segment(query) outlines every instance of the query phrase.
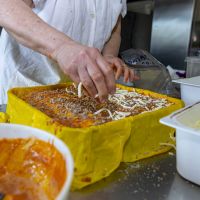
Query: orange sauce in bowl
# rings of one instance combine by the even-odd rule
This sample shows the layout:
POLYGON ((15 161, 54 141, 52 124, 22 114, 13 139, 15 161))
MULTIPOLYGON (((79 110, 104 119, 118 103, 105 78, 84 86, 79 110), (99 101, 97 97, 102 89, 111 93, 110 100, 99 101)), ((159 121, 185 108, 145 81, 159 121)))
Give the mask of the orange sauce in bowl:
POLYGON ((67 175, 65 161, 61 153, 57 150, 53 144, 46 142, 33 138, 26 139, 4 139, 0 140, 0 193, 6 194, 8 196, 4 199, 13 200, 54 200, 61 190, 64 184, 67 175))

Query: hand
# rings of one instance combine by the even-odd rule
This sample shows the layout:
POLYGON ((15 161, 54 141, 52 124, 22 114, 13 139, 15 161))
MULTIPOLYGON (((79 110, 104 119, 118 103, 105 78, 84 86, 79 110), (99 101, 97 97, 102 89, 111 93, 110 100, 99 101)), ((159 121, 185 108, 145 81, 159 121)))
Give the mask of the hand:
POLYGON ((137 75, 136 77, 132 68, 131 70, 120 58, 110 55, 104 55, 105 60, 109 63, 110 63, 110 67, 111 65, 115 73, 115 79, 118 80, 122 74, 124 77, 124 82, 131 82, 135 80, 139 80, 138 79, 137 75))
POLYGON ((30 8, 34 8, 35 6, 32 0, 23 0, 27 6, 28 5, 30 8))
POLYGON ((112 94, 115 93, 115 80, 113 71, 109 64, 103 57, 97 49, 81 45, 72 41, 67 43, 56 49, 52 55, 52 57, 58 64, 64 73, 70 77, 73 81, 77 83, 81 82, 89 94, 89 95, 94 97, 98 95, 101 102, 105 101, 108 97, 108 94, 112 94))

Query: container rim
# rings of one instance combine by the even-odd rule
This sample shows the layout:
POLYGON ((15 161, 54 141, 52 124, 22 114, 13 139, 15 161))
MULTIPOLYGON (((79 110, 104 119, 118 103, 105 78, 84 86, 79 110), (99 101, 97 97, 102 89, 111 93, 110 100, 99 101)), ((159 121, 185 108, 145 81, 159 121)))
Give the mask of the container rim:
POLYGON ((195 76, 197 77, 186 78, 182 79, 172 80, 173 83, 176 83, 190 86, 199 87, 200 87, 200 76, 195 76))
POLYGON ((67 197, 68 195, 71 184, 73 178, 74 170, 74 161, 71 153, 67 145, 61 140, 54 135, 46 131, 37 128, 19 124, 0 123, 0 128, 5 129, 5 130, 9 128, 9 135, 7 132, 7 136, 1 135, 0 139, 5 138, 12 138, 10 139, 17 138, 24 138, 35 137, 40 140, 47 142, 53 142, 53 143, 55 147, 63 156, 65 160, 67 174, 65 182, 62 187, 58 195, 55 200, 61 200, 67 197), (16 130, 20 132, 20 134, 16 134, 16 130))
POLYGON ((193 107, 197 105, 200 105, 200 101, 196 103, 188 106, 175 112, 168 116, 160 119, 160 123, 161 123, 168 126, 181 130, 185 132, 186 131, 192 134, 200 137, 200 129, 189 127, 186 125, 182 124, 176 120, 177 117, 193 107))

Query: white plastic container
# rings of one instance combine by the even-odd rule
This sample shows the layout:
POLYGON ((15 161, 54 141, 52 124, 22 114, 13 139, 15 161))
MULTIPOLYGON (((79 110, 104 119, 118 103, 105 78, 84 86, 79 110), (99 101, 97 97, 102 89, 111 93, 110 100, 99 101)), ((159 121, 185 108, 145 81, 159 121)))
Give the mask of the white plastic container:
POLYGON ((196 76, 198 77, 189 78, 174 80, 172 81, 180 84, 181 94, 181 98, 185 103, 186 107, 187 105, 191 105, 199 101, 200 101, 200 76, 196 76))
POLYGON ((187 57, 186 60, 187 64, 186 77, 188 78, 196 76, 200 76, 200 56, 193 56, 191 57, 187 57))
POLYGON ((161 119, 160 122, 166 125, 171 127, 176 128, 176 146, 177 170, 181 176, 188 180, 197 184, 200 185, 200 102, 190 106, 189 106, 176 112, 169 116, 161 119))
POLYGON ((72 180, 73 176, 73 166, 74 166, 72 157, 70 152, 67 146, 59 139, 53 135, 47 132, 43 131, 42 130, 26 126, 21 125, 9 124, 0 123, 0 139, 7 138, 7 139, 16 138, 27 138, 34 137, 41 140, 48 142, 54 141, 53 142, 54 146, 58 149, 63 156, 66 162, 67 177, 63 187, 59 194, 55 200, 65 200, 67 199, 72 180))

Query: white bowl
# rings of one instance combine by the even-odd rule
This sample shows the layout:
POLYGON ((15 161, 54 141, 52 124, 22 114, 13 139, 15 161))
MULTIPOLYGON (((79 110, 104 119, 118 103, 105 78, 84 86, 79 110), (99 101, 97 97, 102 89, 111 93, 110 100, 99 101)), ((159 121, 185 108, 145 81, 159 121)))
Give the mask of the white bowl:
POLYGON ((184 101, 186 106, 189 105, 191 105, 199 101, 200 101, 200 76, 196 76, 198 77, 187 78, 183 79, 173 80, 173 82, 181 84, 180 85, 181 95, 181 99, 184 101))
POLYGON ((43 141, 49 142, 53 141, 54 145, 60 152, 63 156, 66 162, 67 177, 62 189, 56 199, 57 200, 66 200, 68 195, 72 180, 73 176, 73 166, 74 166, 72 157, 70 152, 67 146, 59 139, 53 135, 47 132, 34 128, 27 126, 12 124, 8 124, 0 123, 0 139, 7 138, 7 139, 22 138, 27 138, 34 137, 43 141))
POLYGON ((181 176, 182 176, 186 179, 199 185, 200 185, 200 130, 200 102, 190 106, 189 106, 178 111, 174 113, 167 117, 161 119, 160 122, 166 125, 171 127, 176 128, 176 154, 177 170, 181 176))

